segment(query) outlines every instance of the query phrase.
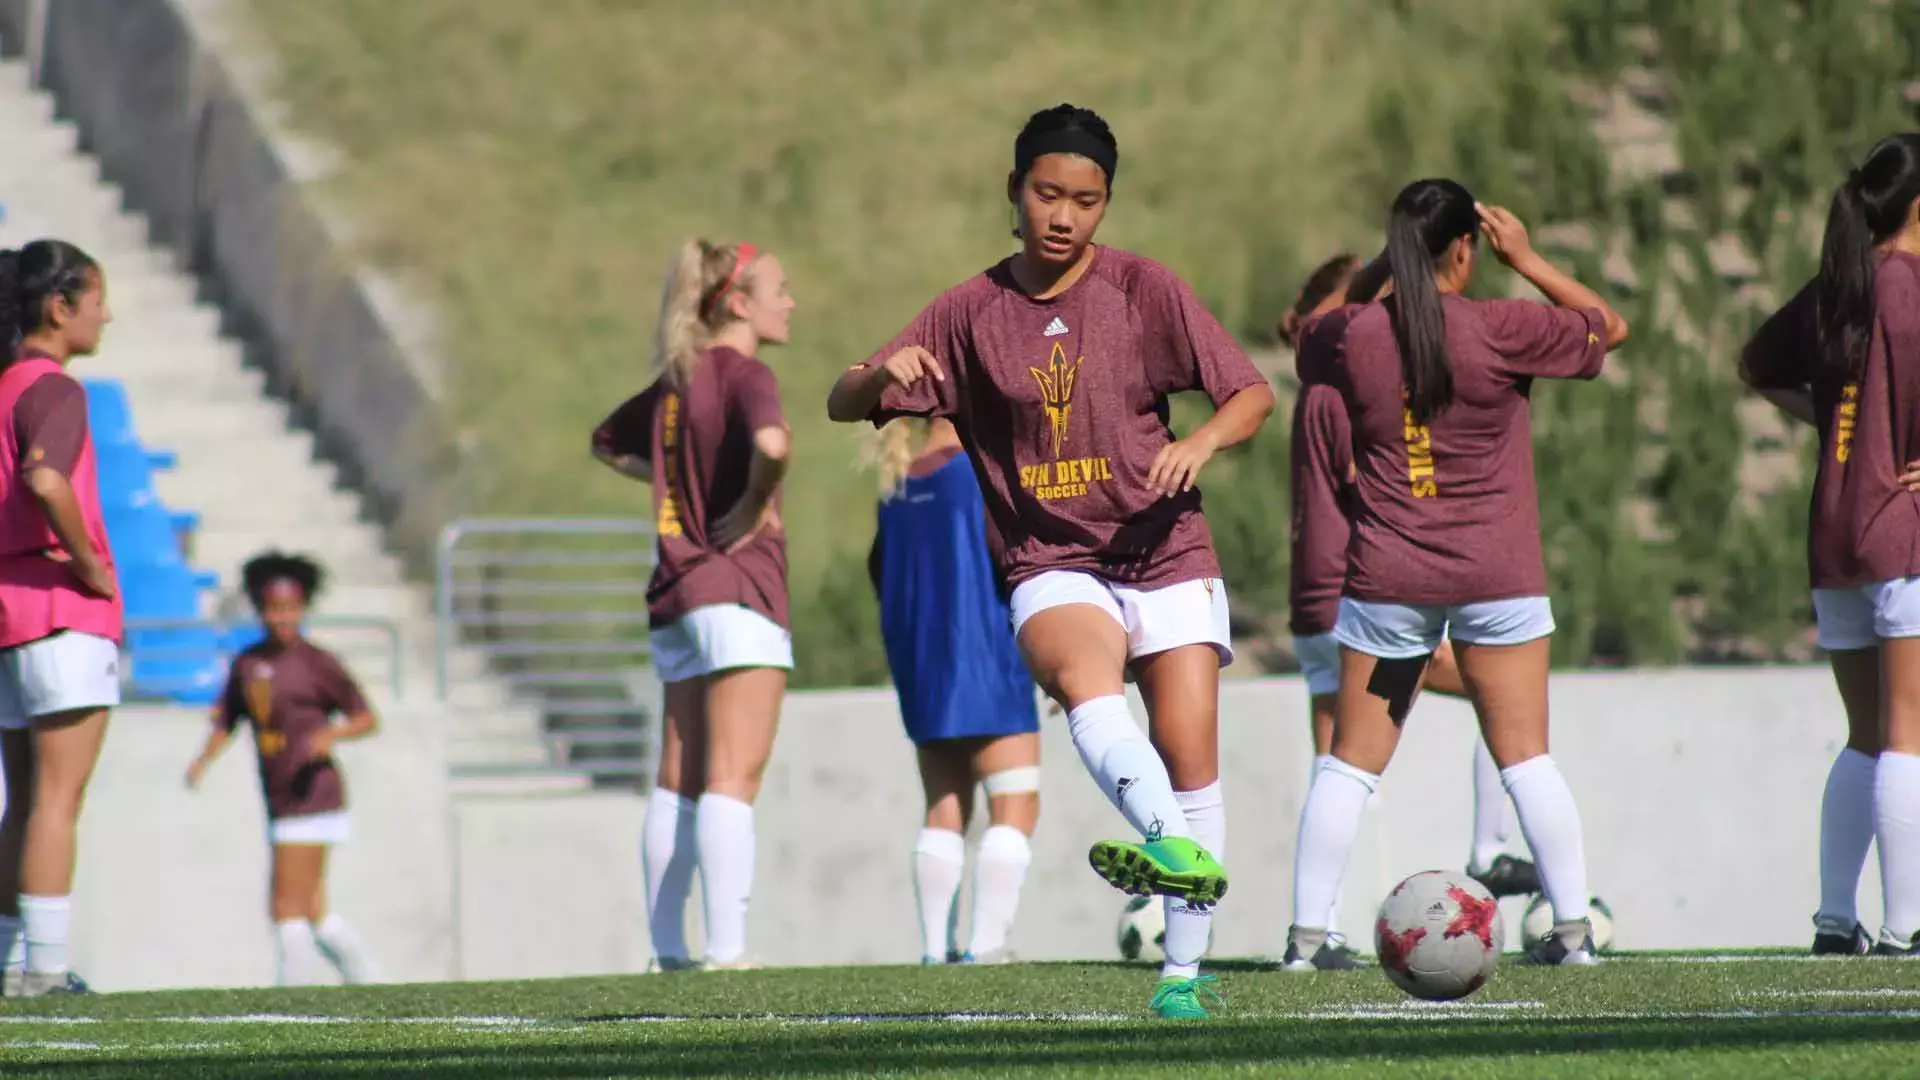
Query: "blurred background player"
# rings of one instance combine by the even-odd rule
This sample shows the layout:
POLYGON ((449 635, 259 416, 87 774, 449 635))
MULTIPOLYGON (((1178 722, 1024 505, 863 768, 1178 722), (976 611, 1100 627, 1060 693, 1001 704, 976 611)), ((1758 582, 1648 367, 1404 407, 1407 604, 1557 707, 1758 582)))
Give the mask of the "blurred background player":
POLYGON ((6 809, 0 820, 0 939, 9 955, 4 990, 8 995, 86 994, 86 983, 69 970, 68 935, 79 816, 112 708, 120 702, 118 659, 123 615, 98 487, 97 464, 83 387, 63 370, 73 359, 95 353, 110 317, 103 271, 90 256, 60 240, 38 240, 17 251, 0 251, 0 337, 12 350, 0 379, 0 757, 5 769, 6 809))
POLYGON ((1000 962, 1012 959, 1008 940, 1031 855, 1029 842, 1039 815, 1039 734, 1035 689, 1011 630, 1010 615, 991 561, 982 495, 951 420, 929 420, 920 447, 913 447, 913 420, 889 422, 879 433, 882 496, 868 569, 879 600, 882 632, 903 721, 914 744, 927 805, 925 823, 915 844, 914 879, 923 939, 922 962, 1000 962), (954 939, 958 891, 965 873, 965 835, 976 783, 987 793, 990 822, 975 852, 971 930, 963 957, 954 939))
POLYGON ((684 914, 696 865, 702 877, 708 967, 746 968, 746 915, 755 874, 754 804, 772 748, 792 657, 785 538, 778 511, 780 483, 787 470, 790 440, 773 371, 757 358, 762 345, 786 343, 793 303, 780 261, 749 243, 717 245, 694 239, 680 247, 665 285, 655 342, 656 380, 606 418, 593 435, 594 457, 623 475, 651 484, 658 547, 648 598, 653 665, 664 686, 664 729, 658 774, 646 813, 642 853, 654 965, 662 971, 693 967, 686 942, 684 914))
MULTIPOLYGON (((1339 646, 1333 632, 1345 579, 1354 508, 1352 440, 1346 408, 1335 388, 1325 385, 1305 385, 1295 403, 1291 431, 1292 541, 1290 607, 1295 650, 1310 696, 1315 776, 1331 751, 1339 677, 1339 646)), ((1507 800, 1499 770, 1478 734, 1474 746, 1474 827, 1467 871, 1497 897, 1534 893, 1539 887, 1533 863, 1501 852, 1509 837, 1505 812, 1507 800)), ((1314 270, 1277 327, 1278 337, 1291 348, 1300 323, 1347 303, 1367 303, 1388 289, 1384 257, 1366 269, 1357 255, 1341 252, 1314 270)), ((1292 948, 1281 963, 1290 970, 1337 970, 1360 966, 1335 928, 1340 904, 1338 892, 1324 923, 1329 929, 1328 944, 1305 955, 1292 948)), ((1449 643, 1442 641, 1427 669, 1421 688, 1450 697, 1466 697, 1449 643)))
POLYGON ((1831 202, 1818 275, 1757 331, 1743 352, 1742 376, 1789 414, 1818 428, 1820 449, 1810 514, 1809 569, 1820 646, 1827 651, 1848 721, 1848 738, 1830 770, 1823 795, 1819 852, 1821 894, 1812 949, 1815 955, 1858 955, 1869 951, 1868 935, 1857 919, 1856 893, 1868 849, 1877 839, 1883 888, 1883 926, 1871 950, 1877 955, 1920 956, 1920 698, 1920 500, 1915 494, 1920 454, 1920 273, 1920 134, 1906 133, 1880 141, 1837 189, 1831 202))
POLYGON ((954 420, 988 506, 1018 642, 1034 678, 1068 713, 1069 731, 1088 771, 1144 842, 1100 842, 1089 853, 1094 869, 1119 889, 1167 896, 1166 963, 1149 1005, 1162 1018, 1204 1018, 1212 977, 1197 974, 1211 929, 1211 907, 1224 891, 1225 811, 1218 769, 1218 672, 1232 658, 1227 596, 1195 481, 1212 454, 1254 435, 1273 406, 1273 390, 1185 282, 1153 260, 1092 243, 1109 202, 1119 154, 1109 125, 1094 112, 1064 104, 1034 114, 1016 139, 1006 198, 1016 207, 1021 251, 943 294, 879 352, 841 376, 828 400, 832 420, 881 424, 906 415, 954 420), (1176 439, 1169 426, 1167 396, 1203 390, 1217 411, 1188 436, 1176 439), (1151 728, 1143 735, 1124 696, 1126 679, 1139 681, 1151 728))
POLYGON ((318 981, 318 960, 324 958, 347 984, 368 983, 378 978, 355 931, 328 903, 325 883, 329 848, 350 839, 344 776, 331 751, 338 742, 366 737, 377 730, 377 720, 357 683, 337 656, 303 636, 303 622, 324 578, 321 568, 310 559, 267 551, 250 559, 242 568, 243 587, 265 630, 265 637, 233 658, 222 697, 212 709, 212 731, 185 775, 189 788, 197 788, 209 766, 227 746, 242 719, 252 728, 271 846, 270 915, 276 927, 279 985, 306 985, 318 981))
POLYGON ((1527 395, 1535 378, 1594 378, 1628 329, 1603 298, 1535 254, 1519 221, 1501 208, 1479 206, 1463 186, 1450 180, 1421 180, 1402 189, 1391 208, 1386 254, 1395 291, 1388 303, 1342 306, 1302 326, 1301 381, 1337 388, 1349 414, 1356 468, 1354 532, 1335 634, 1343 649, 1333 748, 1311 784, 1300 827, 1292 949, 1308 955, 1325 942, 1324 916, 1337 895, 1366 803, 1377 789, 1429 660, 1444 638, 1452 638, 1461 673, 1539 869, 1556 924, 1531 955, 1540 964, 1594 963, 1581 820, 1571 791, 1549 754, 1547 682, 1553 625, 1540 540, 1527 395), (1557 306, 1521 300, 1474 301, 1465 297, 1482 231, 1498 256, 1557 306))

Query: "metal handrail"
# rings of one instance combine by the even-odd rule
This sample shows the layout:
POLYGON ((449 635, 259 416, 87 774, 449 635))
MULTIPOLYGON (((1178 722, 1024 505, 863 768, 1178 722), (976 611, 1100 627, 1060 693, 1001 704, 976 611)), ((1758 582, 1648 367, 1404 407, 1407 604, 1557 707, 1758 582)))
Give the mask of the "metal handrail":
MULTIPOLYGON (((377 632, 382 639, 387 662, 387 681, 390 693, 396 697, 403 693, 404 679, 400 631, 394 620, 378 616, 316 615, 305 620, 304 627, 320 630, 333 629, 369 630, 377 632)), ((211 629, 223 635, 244 627, 259 627, 258 620, 235 617, 222 619, 150 618, 127 618, 124 623, 125 630, 211 629)), ((165 656, 183 654, 189 650, 170 650, 163 647, 142 651, 151 655, 165 656)), ((223 642, 218 654, 229 662, 234 654, 223 642)))

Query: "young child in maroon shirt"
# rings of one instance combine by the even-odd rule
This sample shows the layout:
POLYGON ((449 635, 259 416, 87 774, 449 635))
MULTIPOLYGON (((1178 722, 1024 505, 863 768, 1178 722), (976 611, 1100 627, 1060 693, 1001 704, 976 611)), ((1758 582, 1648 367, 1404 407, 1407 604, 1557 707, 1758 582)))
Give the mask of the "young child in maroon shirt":
POLYGON ((1091 243, 1108 206, 1118 147, 1105 121, 1090 111, 1063 105, 1035 114, 1016 140, 1006 194, 1018 210, 1023 250, 939 297, 890 343, 838 380, 828 404, 835 421, 884 423, 899 416, 944 417, 955 423, 1004 550, 997 551, 1019 643, 1036 682, 1068 711, 1070 732, 1087 768, 1146 843, 1102 842, 1089 853, 1096 870, 1123 890, 1169 896, 1165 967, 1151 1004, 1161 1017, 1203 1017, 1208 978, 1197 974, 1210 926, 1209 907, 1224 890, 1224 810, 1218 779, 1217 702, 1219 670, 1231 657, 1226 593, 1194 481, 1214 452, 1253 436, 1272 407, 1273 392, 1242 351, 1182 280, 1153 260, 1091 243), (1218 411, 1184 439, 1168 427, 1167 395, 1204 390, 1218 411), (1133 719, 1123 692, 1129 675, 1138 680, 1150 712, 1151 742, 1133 719))
POLYGON ((327 906, 325 882, 329 848, 350 838, 343 776, 330 751, 337 743, 374 734, 378 723, 362 692, 337 656, 305 638, 301 626, 322 582, 322 569, 309 559, 268 551, 248 561, 241 571, 246 592, 266 630, 266 637, 234 657, 223 696, 212 708, 212 732, 186 774, 189 788, 197 787, 210 764, 225 749, 242 720, 250 724, 268 820, 272 859, 269 908, 276 927, 280 985, 304 985, 317 980, 316 959, 324 957, 348 984, 378 981, 365 950, 347 922, 327 906))
MULTIPOLYGON (((1347 571, 1347 555, 1352 529, 1354 471, 1351 432, 1344 402, 1331 385, 1302 385, 1292 417, 1290 468, 1292 539, 1290 586, 1290 627, 1310 700, 1315 776, 1331 752, 1339 677, 1339 644, 1333 632, 1347 571)), ((1507 796, 1484 739, 1474 739, 1474 829, 1467 871, 1497 896, 1524 895, 1539 889, 1533 863, 1504 853, 1507 796)), ((1342 253, 1322 264, 1310 276, 1277 329, 1282 341, 1293 347, 1301 323, 1344 304, 1369 302, 1386 286, 1384 258, 1366 268, 1357 255, 1342 253)), ((1326 945, 1305 952, 1293 942, 1281 962, 1285 971, 1346 970, 1360 965, 1335 928, 1340 908, 1338 892, 1323 923, 1329 932, 1326 945)), ((1441 641, 1422 679, 1422 690, 1464 699, 1465 695, 1449 642, 1441 641)))
POLYGON ((597 459, 624 475, 651 484, 658 553, 647 595, 653 664, 664 686, 664 731, 658 776, 648 804, 642 845, 654 966, 667 971, 692 967, 685 938, 684 913, 696 864, 702 875, 708 967, 746 968, 746 917, 755 860, 754 804, 772 747, 792 656, 785 539, 779 517, 779 488, 787 466, 790 441, 774 372, 758 358, 761 345, 786 343, 793 303, 780 260, 750 244, 713 245, 696 239, 682 246, 664 292, 656 343, 657 379, 595 429, 592 450, 597 459))
POLYGON ((1920 371, 1920 134, 1893 135, 1876 146, 1834 193, 1824 239, 1820 274, 1759 328, 1742 355, 1745 381, 1821 433, 1810 518, 1809 569, 1820 644, 1828 653, 1848 721, 1848 740, 1830 770, 1823 798, 1820 847, 1821 903, 1815 918, 1815 955, 1859 955, 1869 951, 1868 935, 1857 919, 1855 895, 1869 845, 1878 840, 1884 903, 1883 927, 1871 951, 1880 955, 1920 956, 1920 583, 1920 371))
POLYGON ((1473 689, 1482 731, 1516 807, 1557 923, 1533 957, 1549 964, 1593 962, 1581 825, 1571 792, 1547 752, 1547 683, 1551 618, 1538 523, 1527 399, 1535 378, 1592 378, 1626 334, 1625 323, 1600 296, 1550 265, 1532 250, 1523 225, 1501 208, 1480 205, 1453 180, 1422 180, 1402 190, 1391 209, 1386 250, 1395 292, 1387 302, 1339 307, 1303 325, 1299 369, 1303 383, 1332 385, 1341 394, 1351 425, 1355 473, 1354 530, 1335 634, 1343 648, 1332 754, 1321 765, 1303 810, 1296 864, 1294 947, 1308 953, 1325 941, 1324 916, 1338 890, 1364 807, 1389 761, 1422 673, 1443 639, 1451 637, 1464 682, 1473 689), (1556 304, 1465 298, 1481 231, 1499 257, 1556 304))

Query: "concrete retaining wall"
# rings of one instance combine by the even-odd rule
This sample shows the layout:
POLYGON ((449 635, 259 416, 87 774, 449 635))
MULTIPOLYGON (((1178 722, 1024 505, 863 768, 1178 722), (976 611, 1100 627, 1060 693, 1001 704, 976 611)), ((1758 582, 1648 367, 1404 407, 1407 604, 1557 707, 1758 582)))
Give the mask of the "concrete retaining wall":
MULTIPOLYGON (((1554 751, 1582 805, 1593 887, 1614 909, 1622 948, 1804 946, 1818 897, 1816 850, 1820 790, 1844 728, 1828 676, 1818 668, 1563 675, 1554 679, 1554 751)), ((356 840, 335 853, 333 906, 354 920, 394 976, 411 979, 538 977, 640 970, 648 954, 637 856, 644 802, 633 794, 449 797, 436 714, 395 713, 379 738, 343 748, 355 812, 356 840)), ((85 821, 75 945, 81 969, 103 989, 264 984, 273 977, 261 813, 247 754, 237 746, 196 795, 180 779, 205 730, 196 712, 130 708, 117 715, 85 821)), ((749 941, 762 960, 786 964, 914 962, 919 948, 908 866, 922 807, 912 759, 888 692, 799 694, 790 697, 759 817, 759 859, 749 941)), ((1223 738, 1233 887, 1216 924, 1217 955, 1259 955, 1279 950, 1291 912, 1291 859, 1309 759, 1303 689, 1296 678, 1229 682, 1223 690, 1223 738)), ((1378 899, 1404 874, 1464 863, 1470 830, 1470 716, 1461 704, 1431 698, 1419 704, 1356 853, 1346 892, 1345 928, 1363 943, 1378 899)), ((1042 819, 1014 948, 1026 958, 1108 957, 1121 900, 1086 869, 1085 846, 1125 827, 1087 778, 1057 719, 1046 724, 1042 819)), ((1861 891, 1863 921, 1877 926, 1879 890, 1871 862, 1861 891)))

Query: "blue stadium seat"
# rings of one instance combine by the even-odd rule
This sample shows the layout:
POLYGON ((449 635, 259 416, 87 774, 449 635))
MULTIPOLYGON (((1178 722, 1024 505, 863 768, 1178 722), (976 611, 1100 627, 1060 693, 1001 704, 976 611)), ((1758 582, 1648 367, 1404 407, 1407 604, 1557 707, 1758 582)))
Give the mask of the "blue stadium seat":
POLYGON ((128 626, 126 641, 133 690, 144 696, 160 696, 187 703, 205 703, 217 696, 224 677, 227 651, 225 637, 218 627, 198 620, 201 587, 197 574, 177 564, 169 566, 148 565, 121 568, 121 581, 128 626), (139 625, 148 620, 179 620, 180 625, 139 625))
POLYGON ((86 379, 81 382, 87 396, 89 427, 96 445, 102 445, 137 442, 132 415, 131 405, 123 385, 116 380, 86 379))

